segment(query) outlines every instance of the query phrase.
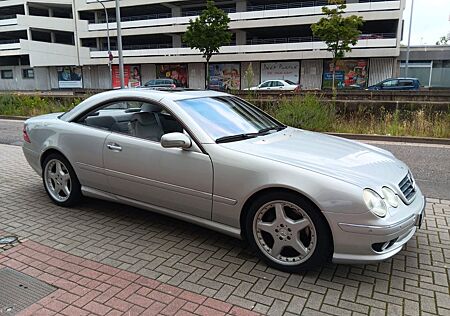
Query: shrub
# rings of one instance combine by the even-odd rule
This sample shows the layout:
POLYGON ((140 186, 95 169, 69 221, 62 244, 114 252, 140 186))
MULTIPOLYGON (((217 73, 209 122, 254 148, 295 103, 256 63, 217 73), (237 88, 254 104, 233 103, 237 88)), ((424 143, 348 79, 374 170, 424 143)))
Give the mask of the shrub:
POLYGON ((297 96, 287 99, 288 98, 282 99, 278 106, 274 112, 275 117, 282 122, 287 125, 299 128, 316 131, 328 131, 332 130, 333 123, 336 115, 334 106, 321 101, 317 96, 308 94, 303 97, 297 96))
POLYGON ((42 114, 58 112, 64 112, 72 108, 81 102, 81 100, 76 98, 75 99, 69 98, 65 99, 45 98, 38 96, 18 95, 4 94, 0 96, 0 115, 30 116, 34 116, 42 114))

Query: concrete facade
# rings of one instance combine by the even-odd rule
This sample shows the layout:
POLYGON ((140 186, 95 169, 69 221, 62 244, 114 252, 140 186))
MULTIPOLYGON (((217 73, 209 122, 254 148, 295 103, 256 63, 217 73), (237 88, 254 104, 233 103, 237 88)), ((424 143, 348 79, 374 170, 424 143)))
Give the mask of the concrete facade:
MULTIPOLYGON (((73 71, 82 72, 82 87, 88 89, 107 89, 111 87, 108 65, 108 52, 106 48, 107 26, 103 7, 95 0, 32 0, 0 0, 0 37, 8 40, 0 40, 0 66, 14 69, 14 80, 0 78, 0 90, 13 90, 56 89, 62 87, 58 82, 58 73, 69 67, 82 67, 73 71), (41 79, 30 80, 16 74, 16 67, 25 65, 34 69, 41 79), (54 79, 42 84, 42 76, 54 79)), ((216 1, 216 5, 226 11, 231 19, 230 29, 233 34, 233 44, 221 48, 220 53, 212 58, 211 63, 235 63, 240 65, 240 88, 248 87, 243 73, 251 62, 254 74, 252 85, 258 84, 261 77, 261 62, 297 61, 299 65, 299 82, 305 89, 320 89, 322 85, 325 60, 330 59, 331 55, 326 49, 326 45, 312 36, 310 25, 322 19, 321 8, 326 1, 310 1, 302 0, 292 3, 287 0, 276 1, 254 0, 233 0, 229 1, 216 1)), ((192 88, 204 88, 206 71, 203 58, 199 52, 183 46, 181 35, 185 32, 190 19, 194 19, 205 7, 204 2, 171 0, 157 1, 149 0, 121 0, 121 5, 123 49, 125 65, 140 65, 142 84, 158 76, 158 65, 177 64, 188 65, 188 86, 192 88)), ((347 0, 347 13, 361 15, 365 21, 359 41, 347 58, 356 60, 363 59, 369 69, 369 81, 392 75, 396 68, 396 61, 400 54, 401 23, 405 0, 370 1, 347 0), (387 69, 380 67, 380 60, 387 69)), ((114 63, 117 64, 115 10, 113 1, 103 1, 108 13, 110 34, 114 63)))

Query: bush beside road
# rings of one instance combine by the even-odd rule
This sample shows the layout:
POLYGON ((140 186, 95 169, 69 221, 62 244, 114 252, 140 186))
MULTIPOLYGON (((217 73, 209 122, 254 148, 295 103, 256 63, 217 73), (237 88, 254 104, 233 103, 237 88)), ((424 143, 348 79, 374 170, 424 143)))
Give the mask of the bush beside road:
MULTIPOLYGON (((325 99, 318 94, 308 93, 300 96, 285 96, 275 99, 260 99, 254 100, 255 95, 249 94, 240 96, 247 98, 261 108, 274 116, 284 123, 292 126, 320 132, 348 133, 357 134, 374 134, 381 135, 450 138, 450 106, 428 107, 427 105, 410 107, 385 108, 382 104, 376 106, 363 100, 352 102, 351 106, 325 99)), ((29 95, 14 95, 2 94, 0 98, 0 115, 19 116, 34 116, 54 112, 65 112, 80 103, 85 97, 29 95)))

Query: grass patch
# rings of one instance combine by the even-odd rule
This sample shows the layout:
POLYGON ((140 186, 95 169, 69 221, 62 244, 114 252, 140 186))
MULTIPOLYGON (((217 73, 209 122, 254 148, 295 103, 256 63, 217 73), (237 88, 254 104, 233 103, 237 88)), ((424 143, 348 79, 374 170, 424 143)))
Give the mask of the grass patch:
MULTIPOLYGON (((288 98, 275 99, 268 102, 254 102, 262 109, 272 115, 285 124, 295 127, 320 132, 332 132, 387 135, 450 138, 450 107, 445 111, 435 111, 425 107, 418 110, 387 110, 382 107, 367 106, 362 103, 360 106, 351 110, 340 107, 334 106, 332 101, 325 100, 320 96, 309 94, 303 96, 296 96, 288 98)), ((29 116, 34 116, 47 113, 62 112, 68 111, 83 100, 78 98, 57 98, 23 95, 5 95, 0 95, 0 115, 29 116)))
POLYGON ((303 97, 299 96, 274 102, 269 107, 266 103, 264 109, 286 125, 313 131, 364 134, 375 134, 382 135, 450 138, 450 108, 446 111, 430 111, 425 108, 417 110, 401 110, 387 111, 383 107, 377 108, 360 105, 357 110, 349 111, 335 107, 332 102, 323 100, 315 95, 307 95, 303 97))
POLYGON ((0 115, 27 116, 34 116, 42 114, 60 112, 66 112, 81 102, 81 99, 71 98, 64 99, 48 98, 49 97, 44 98, 37 96, 3 94, 5 95, 0 95, 0 115))

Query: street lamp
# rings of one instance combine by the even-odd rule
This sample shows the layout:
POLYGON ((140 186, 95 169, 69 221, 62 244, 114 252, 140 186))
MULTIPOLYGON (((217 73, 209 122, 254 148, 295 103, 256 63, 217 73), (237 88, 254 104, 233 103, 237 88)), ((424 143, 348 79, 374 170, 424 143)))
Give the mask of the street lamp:
POLYGON ((410 47, 412 28, 413 13, 414 5, 414 0, 412 0, 411 8, 409 25, 409 29, 408 40, 406 57, 405 72, 405 77, 408 77, 408 71, 410 55, 410 47))
POLYGON ((107 27, 107 39, 108 59, 108 63, 110 78, 110 83, 111 87, 113 87, 112 80, 112 57, 110 41, 110 40, 109 19, 107 10, 105 6, 102 1, 98 0, 96 0, 103 8, 104 9, 107 27))
POLYGON ((117 35, 117 41, 119 60, 119 72, 121 88, 123 89, 125 87, 124 74, 124 69, 123 56, 122 45, 121 26, 121 22, 120 7, 119 0, 115 0, 116 4, 116 15, 117 35))

